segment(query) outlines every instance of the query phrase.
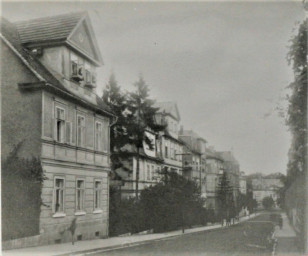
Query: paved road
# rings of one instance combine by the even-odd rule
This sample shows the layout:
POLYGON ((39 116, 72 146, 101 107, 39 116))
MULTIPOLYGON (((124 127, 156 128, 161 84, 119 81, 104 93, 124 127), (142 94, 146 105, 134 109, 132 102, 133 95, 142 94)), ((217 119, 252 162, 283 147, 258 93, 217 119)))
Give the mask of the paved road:
POLYGON ((161 241, 153 241, 142 245, 110 251, 103 253, 97 253, 96 256, 115 255, 119 256, 142 255, 176 255, 178 256, 183 255, 187 256, 194 255, 220 255, 239 255, 243 256, 254 255, 271 255, 271 248, 266 248, 266 238, 271 230, 272 224, 269 220, 269 214, 263 214, 251 220, 231 227, 216 230, 208 231, 180 236, 161 241))

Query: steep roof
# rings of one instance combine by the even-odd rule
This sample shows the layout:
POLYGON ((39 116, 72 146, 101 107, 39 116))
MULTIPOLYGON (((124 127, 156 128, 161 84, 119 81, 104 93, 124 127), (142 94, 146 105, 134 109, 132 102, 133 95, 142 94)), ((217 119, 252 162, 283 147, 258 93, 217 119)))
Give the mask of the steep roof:
POLYGON ((179 136, 187 136, 197 139, 201 140, 205 142, 208 142, 205 139, 200 136, 195 132, 192 130, 182 130, 181 132, 180 130, 179 136))
POLYGON ((223 159, 221 155, 215 151, 211 150, 207 148, 205 150, 205 154, 207 158, 211 159, 215 159, 223 161, 223 159))
POLYGON ((231 163, 239 164, 235 157, 233 155, 231 151, 223 151, 221 152, 217 152, 220 154, 224 161, 233 162, 231 163))
POLYGON ((21 43, 20 36, 17 29, 15 25, 6 19, 2 17, 0 19, 1 39, 10 45, 15 53, 21 60, 38 78, 40 82, 44 83, 44 88, 49 89, 55 90, 68 96, 80 101, 89 106, 94 108, 99 109, 110 115, 114 115, 109 107, 103 102, 101 98, 96 95, 96 105, 93 104, 82 99, 75 95, 71 94, 71 92, 65 88, 61 81, 50 72, 38 59, 31 55, 30 51, 23 47, 21 43))
POLYGON ((98 46, 96 40, 90 20, 87 12, 80 12, 76 13, 71 13, 34 19, 23 21, 14 22, 18 31, 20 38, 20 43, 30 48, 40 46, 58 44, 66 44, 86 57, 96 65, 99 66, 103 64, 102 57, 98 46), (85 40, 81 38, 84 45, 78 42, 79 34, 85 33, 89 34, 89 38, 85 40))
POLYGON ((165 112, 165 113, 170 115, 174 117, 177 121, 180 121, 180 116, 178 108, 176 103, 174 102, 157 102, 153 105, 158 108, 159 108, 159 113, 165 112))
POLYGON ((39 42, 43 41, 54 40, 60 40, 67 39, 72 31, 76 26, 82 17, 87 14, 84 12, 77 13, 73 13, 61 15, 53 16, 46 17, 23 21, 14 22, 19 32, 20 36, 21 43, 39 42))

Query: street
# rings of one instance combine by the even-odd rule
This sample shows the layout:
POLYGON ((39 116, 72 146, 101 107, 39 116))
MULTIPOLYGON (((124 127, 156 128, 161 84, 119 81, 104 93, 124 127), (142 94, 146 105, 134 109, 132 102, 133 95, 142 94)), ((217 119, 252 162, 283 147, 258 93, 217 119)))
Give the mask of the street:
POLYGON ((270 233, 272 225, 269 219, 269 214, 263 214, 250 220, 231 227, 197 233, 171 238, 167 240, 150 242, 142 245, 105 252, 98 253, 94 255, 98 255, 156 255, 270 255, 272 251, 272 248, 266 248, 266 238, 270 233))

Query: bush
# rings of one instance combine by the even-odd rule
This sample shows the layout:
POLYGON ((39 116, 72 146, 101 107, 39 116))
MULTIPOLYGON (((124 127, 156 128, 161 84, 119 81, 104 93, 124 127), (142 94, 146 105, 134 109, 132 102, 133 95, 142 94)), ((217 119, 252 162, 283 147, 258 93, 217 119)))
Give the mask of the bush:
POLYGON ((111 188, 110 199, 110 235, 117 235, 130 232, 134 233, 146 230, 152 229, 156 232, 163 232, 178 229, 183 226, 188 227, 195 225, 205 225, 207 221, 207 210, 203 207, 204 202, 200 194, 200 190, 195 182, 188 180, 181 176, 175 173, 167 173, 163 181, 142 191, 138 202, 134 199, 120 199, 119 192, 111 188))

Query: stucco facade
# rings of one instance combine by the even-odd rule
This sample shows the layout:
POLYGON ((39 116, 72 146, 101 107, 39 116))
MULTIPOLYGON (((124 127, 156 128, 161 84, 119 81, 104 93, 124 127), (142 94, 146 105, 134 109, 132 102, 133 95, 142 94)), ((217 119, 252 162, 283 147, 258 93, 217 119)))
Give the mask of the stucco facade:
MULTIPOLYGON (((89 20, 86 14, 70 14, 28 22, 28 36, 15 36, 23 32, 23 26, 6 21, 2 23, 1 48, 2 68, 1 73, 2 117, 2 159, 6 157, 18 143, 23 142, 19 151, 19 156, 27 158, 33 156, 40 158, 46 179, 43 183, 41 198, 42 202, 39 223, 39 233, 33 240, 32 245, 59 243, 71 241, 70 224, 76 219, 76 234, 75 239, 82 240, 107 237, 108 233, 110 152, 109 147, 109 129, 114 116, 103 104, 95 93, 95 69, 101 61, 89 20), (53 27, 60 20, 70 20, 73 25, 72 31, 67 31, 68 39, 56 43, 41 41, 37 38, 47 36, 54 32, 53 27), (91 50, 88 43, 77 42, 73 30, 77 33, 83 32, 83 42, 92 42, 91 50), (42 27, 41 31, 48 27, 46 34, 30 29, 33 24, 42 27), (77 56, 79 62, 75 65, 71 55, 77 56), (70 40, 76 44, 76 48, 68 47, 70 40), (74 71, 75 66, 79 69, 78 73, 74 71), (34 41, 26 42, 29 38, 34 41), (74 79, 78 75, 79 80, 74 79)), ((22 247, 28 244, 18 243, 22 247)))

